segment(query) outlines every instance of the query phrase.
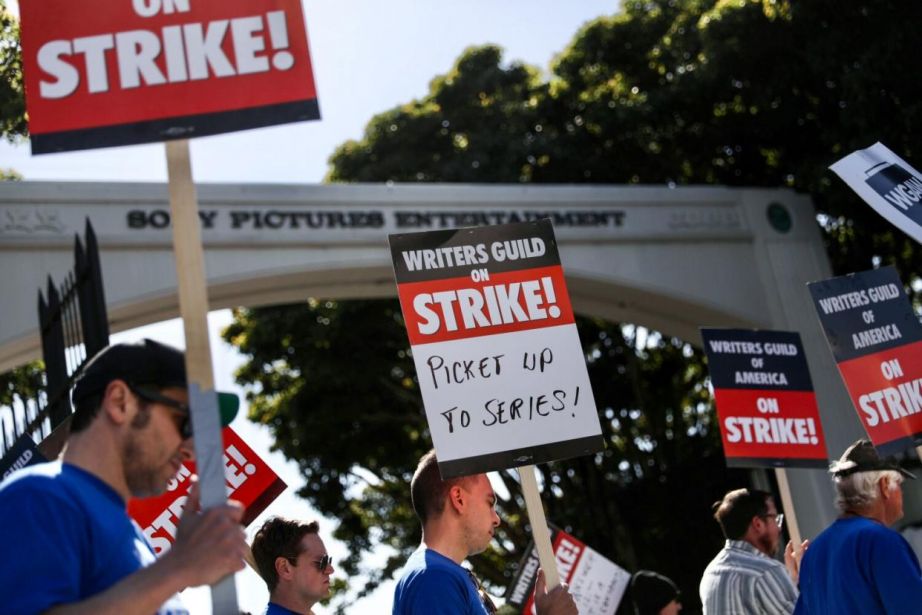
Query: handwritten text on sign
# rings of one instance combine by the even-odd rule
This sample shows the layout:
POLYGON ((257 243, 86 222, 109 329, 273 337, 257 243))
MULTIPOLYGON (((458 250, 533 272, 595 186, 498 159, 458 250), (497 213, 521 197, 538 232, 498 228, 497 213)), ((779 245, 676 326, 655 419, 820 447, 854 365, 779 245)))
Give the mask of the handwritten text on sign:
POLYGON ((48 0, 22 3, 22 37, 27 99, 34 153, 210 134, 236 129, 319 117, 300 4, 297 0, 268 0, 256 4, 243 0, 90 0, 83 2, 48 0), (233 111, 237 114, 208 116, 233 111), (155 124, 170 117, 168 124, 155 124))
POLYGON ((849 275, 813 283, 809 285, 820 320, 844 381, 861 420, 872 442, 886 454, 892 453, 922 442, 922 326, 914 313, 894 267, 883 268, 849 275))
POLYGON ((826 467, 827 453, 812 385, 799 334, 792 332, 702 328, 701 332, 707 356, 721 430, 726 461, 729 466, 826 467))
POLYGON ((399 294, 429 423, 443 476, 466 474, 596 452, 601 444, 599 423, 550 222, 537 222, 390 236, 399 294))

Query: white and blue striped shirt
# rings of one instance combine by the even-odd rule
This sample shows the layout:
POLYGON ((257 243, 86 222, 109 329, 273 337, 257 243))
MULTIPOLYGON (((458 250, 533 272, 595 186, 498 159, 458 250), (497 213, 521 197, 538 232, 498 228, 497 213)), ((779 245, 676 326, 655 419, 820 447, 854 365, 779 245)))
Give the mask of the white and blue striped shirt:
POLYGON ((784 565, 780 562, 766 555, 746 541, 727 540, 725 546, 710 563, 705 570, 699 589, 704 615, 788 615, 793 612, 798 593, 784 565))

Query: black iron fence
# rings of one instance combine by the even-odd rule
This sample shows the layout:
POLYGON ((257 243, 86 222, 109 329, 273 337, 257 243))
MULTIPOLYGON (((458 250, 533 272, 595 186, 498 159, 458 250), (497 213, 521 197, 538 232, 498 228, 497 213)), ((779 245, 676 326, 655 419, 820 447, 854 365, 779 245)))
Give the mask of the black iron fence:
POLYGON ((0 408, 0 429, 3 447, 0 451, 0 476, 22 456, 24 450, 34 450, 35 442, 46 457, 55 457, 63 446, 72 410, 69 393, 73 380, 89 357, 108 345, 109 330, 96 236, 91 224, 87 219, 84 244, 79 235, 75 236, 75 267, 57 287, 49 275, 46 292, 38 291, 38 313, 45 369, 42 387, 32 395, 18 394, 11 404, 0 408))

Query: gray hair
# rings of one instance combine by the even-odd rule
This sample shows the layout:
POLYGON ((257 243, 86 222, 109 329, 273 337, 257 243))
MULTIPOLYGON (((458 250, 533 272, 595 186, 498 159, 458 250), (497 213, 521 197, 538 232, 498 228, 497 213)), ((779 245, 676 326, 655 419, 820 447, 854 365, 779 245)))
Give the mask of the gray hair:
POLYGON ((880 480, 885 477, 889 478, 890 487, 891 491, 899 489, 902 482, 902 476, 894 470, 881 470, 877 471, 856 472, 845 476, 833 477, 837 493, 836 504, 841 512, 864 508, 873 503, 879 496, 877 485, 880 480))

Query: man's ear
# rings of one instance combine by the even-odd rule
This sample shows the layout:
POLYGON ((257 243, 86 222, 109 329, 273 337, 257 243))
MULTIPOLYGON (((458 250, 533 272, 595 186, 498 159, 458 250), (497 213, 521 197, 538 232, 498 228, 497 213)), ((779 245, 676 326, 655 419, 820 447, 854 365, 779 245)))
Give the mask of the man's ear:
POLYGON ((126 422, 129 418, 129 401, 132 393, 124 381, 116 379, 108 383, 102 397, 101 404, 101 413, 104 413, 115 425, 120 425, 126 422))
POLYGON ((279 579, 283 579, 290 580, 293 576, 293 566, 287 558, 280 556, 276 558, 274 565, 276 573, 279 579))
POLYGON ((450 489, 448 495, 450 505, 456 512, 460 513, 464 510, 466 502, 466 495, 460 484, 455 484, 450 489))

